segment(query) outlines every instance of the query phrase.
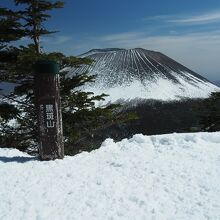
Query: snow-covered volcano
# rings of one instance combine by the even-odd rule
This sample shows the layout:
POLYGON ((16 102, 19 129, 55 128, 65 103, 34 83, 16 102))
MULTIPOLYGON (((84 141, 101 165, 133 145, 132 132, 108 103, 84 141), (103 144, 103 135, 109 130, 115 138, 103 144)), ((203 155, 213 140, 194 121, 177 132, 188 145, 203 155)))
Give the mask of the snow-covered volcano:
POLYGON ((79 68, 71 69, 70 74, 75 74, 88 71, 91 74, 97 75, 96 83, 88 84, 85 89, 93 92, 96 94, 104 93, 109 94, 107 101, 111 101, 113 102, 121 99, 125 100, 140 99, 149 99, 174 100, 184 98, 206 98, 211 92, 220 91, 219 87, 216 86, 203 77, 178 63, 174 60, 159 52, 151 51, 139 48, 133 49, 119 49, 116 48, 112 49, 94 49, 80 56, 91 58, 95 62, 90 66, 85 65, 79 68))

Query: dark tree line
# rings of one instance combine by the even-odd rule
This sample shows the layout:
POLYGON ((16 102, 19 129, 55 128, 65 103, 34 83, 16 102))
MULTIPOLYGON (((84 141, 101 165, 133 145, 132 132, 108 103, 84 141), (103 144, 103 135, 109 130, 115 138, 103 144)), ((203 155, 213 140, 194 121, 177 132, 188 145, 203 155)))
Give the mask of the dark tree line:
POLYGON ((209 131, 211 132, 216 131, 220 131, 220 92, 214 92, 216 93, 212 93, 210 97, 204 100, 200 110, 199 119, 200 117, 200 124, 203 131, 209 131))

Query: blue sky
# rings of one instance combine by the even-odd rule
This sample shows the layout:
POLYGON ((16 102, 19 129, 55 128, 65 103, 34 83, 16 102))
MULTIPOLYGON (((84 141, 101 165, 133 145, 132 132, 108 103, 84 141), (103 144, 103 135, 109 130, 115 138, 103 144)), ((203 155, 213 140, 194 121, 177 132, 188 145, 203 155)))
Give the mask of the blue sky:
MULTIPOLYGON (((68 55, 77 55, 94 48, 104 48, 111 47, 130 48, 141 47, 147 49, 160 51, 200 74, 212 80, 220 80, 220 0, 128 0, 66 0, 65 8, 52 11, 52 19, 48 22, 46 26, 52 29, 59 30, 60 32, 52 36, 42 39, 42 43, 46 51, 61 51, 68 55)), ((10 1, 2 0, 7 3, 10 1)))

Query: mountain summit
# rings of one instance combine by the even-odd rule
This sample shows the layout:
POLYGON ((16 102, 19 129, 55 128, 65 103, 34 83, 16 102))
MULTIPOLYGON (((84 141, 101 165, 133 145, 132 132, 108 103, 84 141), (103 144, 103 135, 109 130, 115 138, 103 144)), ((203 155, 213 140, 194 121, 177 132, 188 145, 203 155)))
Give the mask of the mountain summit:
POLYGON ((184 98, 206 98, 211 92, 220 91, 220 88, 216 86, 203 77, 165 55, 161 53, 140 48, 130 49, 123 49, 114 48, 110 49, 94 49, 86 53, 81 55, 81 57, 86 57, 91 58, 95 62, 90 66, 85 65, 81 67, 71 69, 70 74, 78 74, 87 71, 91 74, 98 75, 95 83, 87 85, 85 89, 93 92, 96 94, 104 93, 109 94, 107 101, 125 100, 126 101, 134 99, 148 99, 171 100, 178 100, 184 98))

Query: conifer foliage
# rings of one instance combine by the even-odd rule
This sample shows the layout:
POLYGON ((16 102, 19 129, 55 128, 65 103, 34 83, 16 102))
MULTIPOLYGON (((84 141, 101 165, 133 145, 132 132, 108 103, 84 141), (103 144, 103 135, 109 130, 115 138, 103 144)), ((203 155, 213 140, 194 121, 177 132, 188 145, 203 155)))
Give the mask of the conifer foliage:
POLYGON ((37 147, 37 121, 33 88, 34 81, 32 67, 37 60, 52 60, 59 63, 61 71, 61 95, 65 145, 65 153, 72 155, 80 151, 79 147, 88 142, 88 138, 92 138, 95 133, 114 124, 124 122, 136 116, 132 115, 128 115, 118 112, 118 105, 111 105, 100 107, 95 107, 95 102, 104 99, 106 95, 102 94, 95 97, 93 93, 81 91, 80 86, 95 80, 95 76, 88 75, 87 73, 76 75, 71 78, 68 75, 68 71, 64 71, 70 67, 79 66, 83 64, 91 64, 92 61, 85 58, 79 58, 71 56, 68 57, 61 53, 54 52, 50 53, 43 53, 41 45, 40 37, 54 32, 46 29, 44 23, 50 18, 49 11, 53 9, 63 8, 64 3, 60 1, 38 0, 15 0, 14 2, 20 10, 14 11, 5 8, 1 8, 0 13, 0 22, 4 25, 4 30, 1 34, 0 42, 1 48, 0 52, 1 58, 0 62, 1 68, 1 80, 15 83, 14 92, 3 97, 0 106, 0 146, 13 147, 23 150, 37 147), (20 40, 23 36, 32 39, 33 44, 28 45, 12 46, 11 42, 20 40))
POLYGON ((19 12, 15 12, 6 8, 0 7, 0 25, 1 29, 0 36, 0 43, 1 49, 6 46, 6 43, 11 41, 19 39, 24 34, 22 29, 20 29, 21 27, 21 25, 18 20, 19 20, 20 16, 19 12))
POLYGON ((47 35, 55 32, 51 31, 50 31, 45 28, 44 29, 43 23, 48 20, 51 16, 47 12, 54 9, 62 8, 64 6, 64 2, 58 1, 54 2, 47 0, 15 0, 16 5, 26 5, 26 9, 20 12, 22 17, 24 21, 25 35, 29 37, 34 41, 35 50, 39 55, 40 51, 40 36, 47 35))
POLYGON ((23 36, 24 36, 24 32, 19 21, 20 16, 19 12, 15 12, 9 9, 0 6, 0 25, 1 29, 0 34, 0 81, 3 81, 5 77, 9 78, 8 72, 6 75, 5 67, 6 69, 9 63, 10 64, 14 62, 16 51, 14 47, 8 45, 11 41, 15 41, 19 39, 23 36))

